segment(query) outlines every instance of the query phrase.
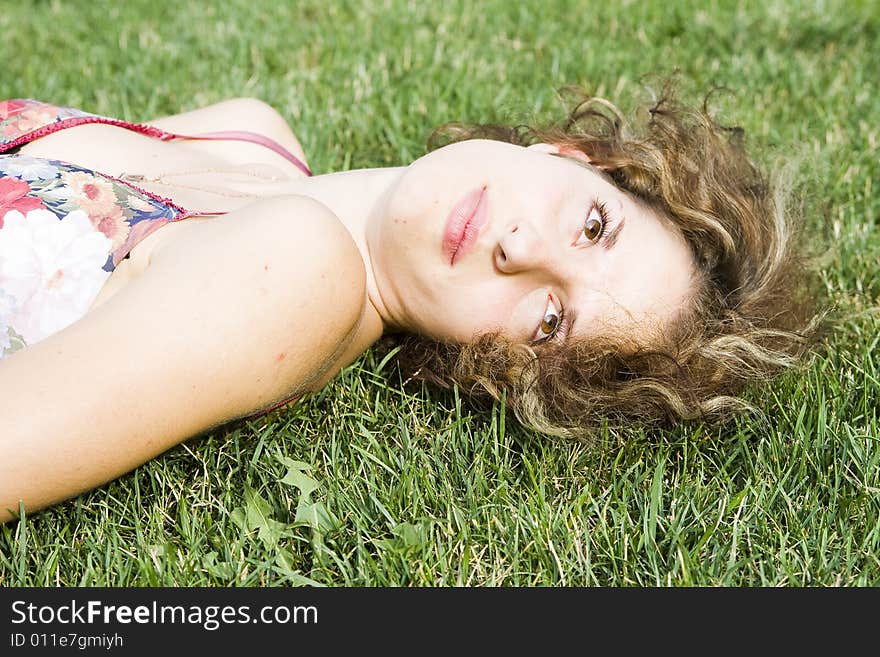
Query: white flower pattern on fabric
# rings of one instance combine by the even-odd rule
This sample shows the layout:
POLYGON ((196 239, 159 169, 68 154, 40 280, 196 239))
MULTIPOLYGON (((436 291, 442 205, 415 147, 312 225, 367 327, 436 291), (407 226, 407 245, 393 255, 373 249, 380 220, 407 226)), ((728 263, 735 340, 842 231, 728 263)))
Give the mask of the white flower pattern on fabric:
POLYGON ((0 289, 0 359, 6 352, 11 351, 12 341, 11 331, 12 319, 16 309, 16 305, 15 298, 8 294, 2 289, 0 289))
POLYGON ((50 161, 33 158, 10 158, 3 164, 3 171, 6 175, 13 176, 25 181, 35 181, 43 179, 51 179, 57 177, 57 168, 50 161))
POLYGON ((101 231, 94 227, 87 214, 78 209, 60 218, 48 210, 30 210, 26 216, 15 209, 6 213, 0 233, 0 292, 14 300, 10 319, 0 318, 28 345, 38 342, 78 320, 85 314, 111 273, 101 268, 108 259, 112 243, 101 231))

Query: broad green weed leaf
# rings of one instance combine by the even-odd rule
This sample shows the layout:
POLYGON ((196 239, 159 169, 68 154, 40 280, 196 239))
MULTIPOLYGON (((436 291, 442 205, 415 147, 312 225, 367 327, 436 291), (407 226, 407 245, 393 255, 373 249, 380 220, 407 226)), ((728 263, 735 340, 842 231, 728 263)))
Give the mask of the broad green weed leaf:
POLYGON ((308 499, 311 493, 321 485, 314 479, 305 474, 300 470, 295 470, 292 467, 281 481, 281 482, 295 487, 299 490, 302 497, 308 499))
POLYGON ((338 521, 324 506, 321 502, 306 504, 300 504, 297 509, 295 522, 306 524, 316 531, 322 533, 326 533, 338 527, 338 521))
POLYGON ((245 532, 257 531, 258 538, 267 544, 274 545, 285 533, 286 525, 272 518, 272 509, 268 502, 257 492, 248 486, 245 490, 245 506, 234 509, 230 515, 233 522, 245 532))

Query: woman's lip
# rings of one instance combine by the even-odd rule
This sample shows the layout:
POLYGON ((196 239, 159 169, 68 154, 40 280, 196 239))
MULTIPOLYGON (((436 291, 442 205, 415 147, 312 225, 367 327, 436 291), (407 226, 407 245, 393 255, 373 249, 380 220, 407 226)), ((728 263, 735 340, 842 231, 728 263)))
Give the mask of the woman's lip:
POLYGON ((480 187, 469 192, 458 201, 449 214, 445 226, 442 247, 444 257, 451 266, 474 246, 481 231, 489 223, 488 203, 485 193, 487 187, 480 187))

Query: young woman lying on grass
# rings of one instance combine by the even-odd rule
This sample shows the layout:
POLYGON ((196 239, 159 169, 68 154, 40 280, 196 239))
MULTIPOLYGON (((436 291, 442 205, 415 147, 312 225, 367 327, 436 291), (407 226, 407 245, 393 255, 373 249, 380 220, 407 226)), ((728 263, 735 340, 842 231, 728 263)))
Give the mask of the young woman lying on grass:
POLYGON ((627 122, 607 100, 585 97, 564 121, 545 129, 448 125, 433 139, 434 150, 406 166, 310 175, 301 146, 281 116, 261 101, 238 99, 136 125, 27 99, 0 102, 0 338, 0 520, 39 509, 109 481, 189 438, 234 419, 264 412, 317 390, 383 336, 400 337, 405 359, 420 377, 505 400, 522 422, 545 434, 585 437, 599 421, 667 422, 682 418, 717 418, 742 405, 734 395, 747 382, 768 377, 793 364, 806 347, 812 318, 805 274, 792 247, 792 227, 775 190, 744 152, 741 130, 722 127, 707 114, 661 98, 637 121, 627 122))

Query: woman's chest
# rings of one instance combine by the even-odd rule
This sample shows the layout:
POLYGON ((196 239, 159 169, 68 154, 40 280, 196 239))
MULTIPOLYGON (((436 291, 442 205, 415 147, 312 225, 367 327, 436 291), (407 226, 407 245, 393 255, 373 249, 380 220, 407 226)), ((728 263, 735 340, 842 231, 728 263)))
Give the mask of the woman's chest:
POLYGON ((198 140, 194 139, 163 140, 118 126, 96 123, 69 127, 47 134, 20 147, 20 152, 28 155, 65 161, 117 177, 129 173, 154 177, 173 171, 215 169, 221 170, 255 168, 270 172, 279 177, 297 177, 302 173, 298 168, 277 153, 258 143, 229 139, 198 140))
POLYGON ((301 172, 279 161, 276 154, 256 144, 236 142, 163 141, 113 126, 90 124, 70 128, 44 136, 21 147, 20 153, 28 156, 62 161, 112 177, 155 196, 166 199, 187 210, 187 214, 214 214, 232 211, 256 199, 270 195, 278 184, 302 176, 301 172))

